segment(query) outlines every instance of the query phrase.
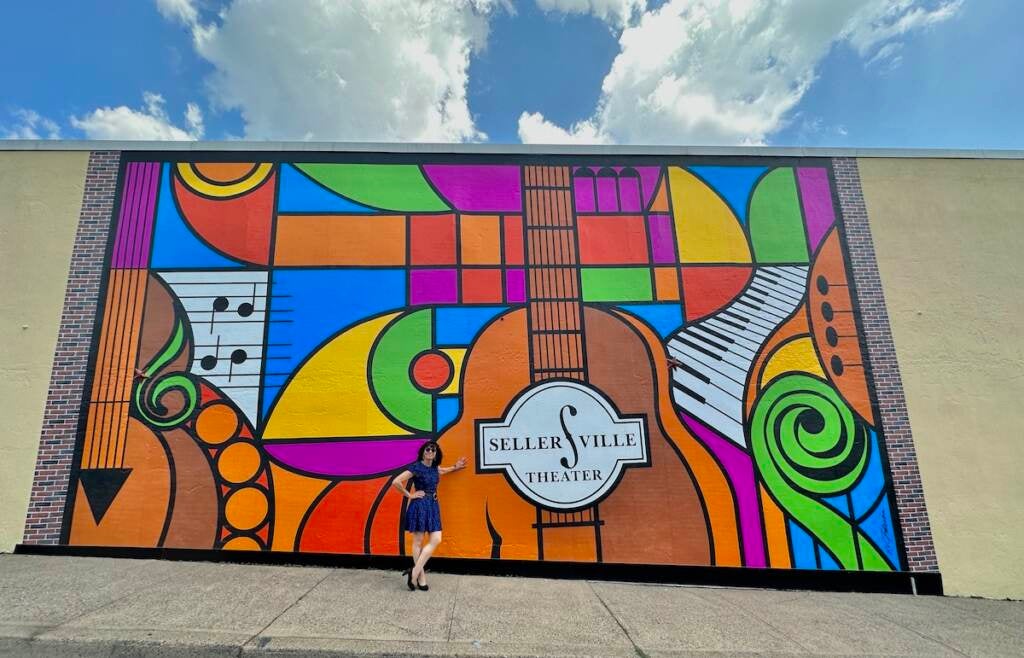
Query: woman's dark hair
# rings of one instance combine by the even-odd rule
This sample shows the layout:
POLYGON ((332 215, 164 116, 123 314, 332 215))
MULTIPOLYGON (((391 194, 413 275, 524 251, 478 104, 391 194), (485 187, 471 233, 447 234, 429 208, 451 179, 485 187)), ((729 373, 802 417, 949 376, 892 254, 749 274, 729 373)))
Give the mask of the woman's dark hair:
POLYGON ((435 456, 431 466, 436 468, 440 466, 442 462, 443 456, 442 450, 436 442, 432 441, 428 441, 419 447, 418 456, 418 461, 423 462, 425 450, 429 446, 433 446, 435 449, 435 456))

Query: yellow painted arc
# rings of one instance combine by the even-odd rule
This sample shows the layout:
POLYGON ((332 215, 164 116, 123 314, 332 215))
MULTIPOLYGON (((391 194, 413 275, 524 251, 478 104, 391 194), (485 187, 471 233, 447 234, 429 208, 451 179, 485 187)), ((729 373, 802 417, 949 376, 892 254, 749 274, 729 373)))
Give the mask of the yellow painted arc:
POLYGON ((445 354, 451 359, 453 366, 453 377, 451 382, 444 390, 440 391, 440 395, 456 394, 460 392, 460 381, 467 348, 442 348, 440 351, 445 354))
POLYGON ((264 440, 299 438, 373 437, 408 435, 408 431, 401 428, 385 416, 372 397, 367 378, 367 361, 375 340, 383 330, 398 314, 394 313, 368 320, 345 331, 326 344, 301 367, 281 394, 271 414, 263 434, 264 440))
POLYGON ((824 379, 825 375, 822 369, 812 341, 808 335, 788 341, 778 348, 777 348, 768 360, 762 370, 759 381, 759 389, 763 387, 777 376, 784 373, 798 372, 814 374, 824 379))
POLYGON ((750 249, 743 230, 736 216, 722 198, 691 173, 679 167, 669 167, 668 172, 676 237, 681 263, 751 263, 750 249))
POLYGON ((221 184, 212 183, 200 176, 192 163, 178 163, 177 168, 178 173, 182 179, 191 189, 208 196, 221 198, 235 196, 249 192, 263 182, 271 172, 273 163, 260 163, 248 177, 231 183, 221 184))

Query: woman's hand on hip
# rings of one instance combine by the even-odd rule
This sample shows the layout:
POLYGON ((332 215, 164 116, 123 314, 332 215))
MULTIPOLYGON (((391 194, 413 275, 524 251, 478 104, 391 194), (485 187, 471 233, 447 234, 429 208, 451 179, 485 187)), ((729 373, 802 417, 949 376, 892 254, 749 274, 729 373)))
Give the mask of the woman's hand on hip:
POLYGON ((408 497, 411 499, 415 499, 422 498, 426 495, 424 491, 415 491, 408 497))

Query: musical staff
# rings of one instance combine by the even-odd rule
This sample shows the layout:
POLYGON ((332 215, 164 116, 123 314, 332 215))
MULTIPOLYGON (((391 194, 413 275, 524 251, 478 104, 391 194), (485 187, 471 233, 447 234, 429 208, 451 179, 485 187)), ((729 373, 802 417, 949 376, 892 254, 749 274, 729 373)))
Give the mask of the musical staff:
POLYGON ((231 398, 255 426, 258 422, 258 405, 261 376, 267 358, 264 353, 264 332, 267 321, 268 272, 163 272, 158 274, 170 286, 183 306, 191 324, 194 338, 194 353, 190 371, 203 377, 231 398))

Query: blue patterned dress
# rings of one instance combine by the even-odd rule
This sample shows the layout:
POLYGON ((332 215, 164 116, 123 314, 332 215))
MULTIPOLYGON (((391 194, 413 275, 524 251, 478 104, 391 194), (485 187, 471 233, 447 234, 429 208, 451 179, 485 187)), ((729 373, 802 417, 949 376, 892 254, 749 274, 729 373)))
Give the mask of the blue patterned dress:
POLYGON ((440 510, 436 492, 440 476, 439 470, 435 467, 428 467, 417 461, 411 465, 408 469, 413 475, 412 481, 416 491, 424 491, 425 496, 411 500, 408 505, 406 513, 406 530, 410 532, 433 532, 441 530, 440 510))

